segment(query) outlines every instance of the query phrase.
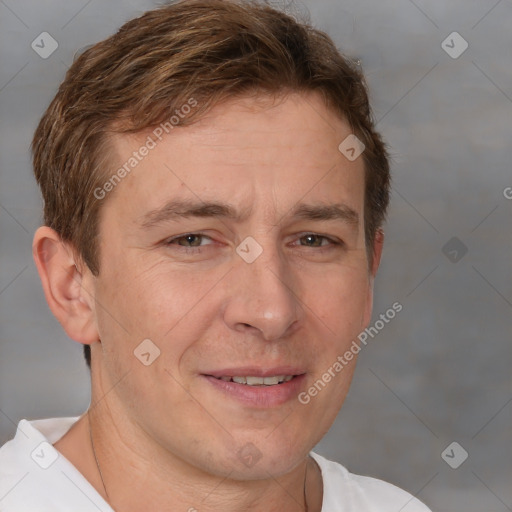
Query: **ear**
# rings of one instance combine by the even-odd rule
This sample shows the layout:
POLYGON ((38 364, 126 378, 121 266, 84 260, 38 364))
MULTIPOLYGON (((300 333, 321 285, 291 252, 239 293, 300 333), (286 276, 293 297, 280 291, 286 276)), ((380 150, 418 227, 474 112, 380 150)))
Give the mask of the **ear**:
POLYGON ((379 228, 376 232, 373 244, 372 250, 373 254, 372 267, 370 271, 372 280, 375 278, 378 269, 380 264, 383 249, 384 239, 384 234, 383 230, 379 228))
POLYGON ((71 245, 63 241, 57 232, 50 227, 42 226, 35 231, 32 248, 34 260, 40 277, 47 302, 51 310, 70 338, 84 344, 90 344, 98 341, 99 337, 95 321, 94 298, 94 277, 85 264, 79 272, 80 264, 75 257, 71 245))
POLYGON ((363 317, 362 327, 365 328, 369 325, 371 318, 373 307, 373 296, 374 280, 380 264, 383 249, 384 239, 384 233, 382 229, 378 229, 375 234, 372 250, 372 264, 369 270, 368 292, 365 311, 363 317))

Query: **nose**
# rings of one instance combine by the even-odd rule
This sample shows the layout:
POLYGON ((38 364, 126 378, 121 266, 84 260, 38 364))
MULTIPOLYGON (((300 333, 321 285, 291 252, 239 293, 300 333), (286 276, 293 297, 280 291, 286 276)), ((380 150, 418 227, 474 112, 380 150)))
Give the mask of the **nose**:
POLYGON ((224 320, 229 328, 241 332, 258 335, 267 341, 277 340, 290 334, 299 326, 303 310, 299 300, 293 288, 294 284, 292 272, 277 250, 273 250, 267 247, 259 257, 252 263, 248 263, 237 257, 234 268, 230 273, 229 293, 224 310, 224 320))

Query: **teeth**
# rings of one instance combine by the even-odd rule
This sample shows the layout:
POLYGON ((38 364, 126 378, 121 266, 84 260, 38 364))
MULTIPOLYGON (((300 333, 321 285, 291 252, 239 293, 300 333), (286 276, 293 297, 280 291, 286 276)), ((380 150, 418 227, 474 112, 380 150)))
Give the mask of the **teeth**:
POLYGON ((232 381, 239 384, 243 384, 253 386, 260 386, 264 385, 267 386, 276 385, 283 382, 289 382, 293 377, 293 375, 285 376, 284 374, 279 376, 264 377, 248 376, 244 376, 224 377, 220 377, 221 380, 228 381, 232 381))
POLYGON ((265 378, 261 377, 253 377, 249 376, 247 377, 246 378, 246 384, 249 385, 253 386, 254 385, 263 385, 265 380, 265 378))

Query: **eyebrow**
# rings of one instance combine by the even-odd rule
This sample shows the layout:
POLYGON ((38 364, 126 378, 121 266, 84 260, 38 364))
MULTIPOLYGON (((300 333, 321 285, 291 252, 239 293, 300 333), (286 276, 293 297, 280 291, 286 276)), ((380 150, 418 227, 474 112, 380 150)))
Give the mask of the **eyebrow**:
POLYGON ((148 229, 153 227, 166 221, 182 218, 198 217, 199 218, 224 218, 236 221, 241 221, 247 216, 249 212, 238 213, 234 207, 226 203, 220 202, 205 202, 189 200, 171 200, 161 207, 151 211, 143 216, 140 225, 144 228, 148 229))
POLYGON ((308 205, 302 203, 292 210, 291 216, 313 221, 317 220, 321 221, 340 220, 345 222, 350 225, 357 226, 359 223, 359 214, 353 209, 346 205, 342 204, 316 205, 308 205))
MULTIPOLYGON (((240 213, 232 205, 222 202, 205 202, 190 200, 170 200, 164 205, 145 214, 140 221, 141 228, 150 229, 164 222, 178 219, 195 217, 200 218, 221 218, 241 222, 250 215, 250 210, 246 209, 240 213)), ((323 221, 340 220, 352 226, 357 226, 359 222, 359 215, 355 210, 344 204, 311 204, 299 203, 285 216, 291 218, 298 218, 313 221, 323 221)))

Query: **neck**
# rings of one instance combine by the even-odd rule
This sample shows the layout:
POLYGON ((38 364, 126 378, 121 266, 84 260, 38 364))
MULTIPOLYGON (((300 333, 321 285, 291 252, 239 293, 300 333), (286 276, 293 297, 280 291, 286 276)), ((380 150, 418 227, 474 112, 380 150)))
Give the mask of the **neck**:
POLYGON ((320 512, 322 499, 322 482, 319 468, 311 458, 306 459, 286 475, 255 480, 238 480, 230 478, 230 473, 218 475, 208 473, 191 465, 165 450, 133 425, 115 421, 110 409, 105 402, 91 409, 56 446, 82 473, 116 512, 133 512, 146 509, 169 511, 225 512, 266 510, 270 512, 286 510, 292 512, 320 512))

